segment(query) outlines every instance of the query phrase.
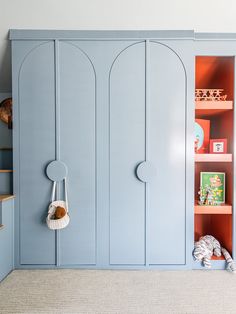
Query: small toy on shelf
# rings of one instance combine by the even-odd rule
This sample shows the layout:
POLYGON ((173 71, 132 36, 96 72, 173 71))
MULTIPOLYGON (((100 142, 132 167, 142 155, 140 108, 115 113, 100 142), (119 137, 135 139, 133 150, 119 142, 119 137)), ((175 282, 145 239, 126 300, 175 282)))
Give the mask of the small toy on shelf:
POLYGON ((198 191, 199 198, 199 200, 198 204, 200 205, 204 205, 206 198, 206 194, 205 189, 201 186, 199 192, 198 191))
POLYGON ((0 104, 0 120, 7 124, 9 129, 12 129, 12 98, 6 98, 8 99, 4 99, 0 104))
POLYGON ((203 266, 207 268, 211 268, 211 257, 214 255, 218 257, 220 257, 222 253, 226 261, 227 266, 226 267, 227 270, 234 272, 236 271, 236 268, 233 260, 231 256, 227 250, 221 246, 218 240, 217 239, 210 235, 205 235, 198 240, 200 241, 196 241, 194 245, 193 256, 196 261, 198 261, 202 262, 203 266))
POLYGON ((222 95, 224 89, 196 89, 195 92, 195 101, 226 101, 227 97, 227 95, 222 95))
POLYGON ((199 200, 198 204, 201 205, 215 206, 219 204, 217 204, 216 195, 217 197, 216 192, 214 188, 208 185, 207 185, 204 187, 201 186, 199 192, 198 191, 199 196, 199 200))
POLYGON ((213 191, 211 187, 210 186, 206 186, 206 197, 205 204, 208 205, 213 205, 213 200, 214 196, 213 195, 213 191))
POLYGON ((209 206, 209 205, 212 206, 217 205, 216 194, 215 188, 214 188, 210 186, 206 186, 206 197, 205 204, 209 206))

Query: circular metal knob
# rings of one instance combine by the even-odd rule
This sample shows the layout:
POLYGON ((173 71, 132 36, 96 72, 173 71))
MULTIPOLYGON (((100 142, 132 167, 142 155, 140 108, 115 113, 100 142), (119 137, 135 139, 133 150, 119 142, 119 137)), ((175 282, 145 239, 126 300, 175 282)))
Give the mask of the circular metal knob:
POLYGON ((138 165, 136 170, 136 174, 139 180, 146 183, 151 182, 151 181, 156 175, 156 169, 152 163, 148 161, 144 161, 138 165))

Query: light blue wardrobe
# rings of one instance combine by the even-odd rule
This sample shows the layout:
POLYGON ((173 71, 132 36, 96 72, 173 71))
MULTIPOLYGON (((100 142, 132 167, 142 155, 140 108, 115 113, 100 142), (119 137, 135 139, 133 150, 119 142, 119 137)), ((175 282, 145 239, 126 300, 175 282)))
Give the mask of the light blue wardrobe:
MULTIPOLYGON (((193 235, 193 145, 193 72, 192 31, 154 31, 128 32, 104 31, 42 31, 12 30, 9 35, 12 42, 12 58, 14 117, 14 186, 16 214, 16 268, 28 267, 135 268, 191 268, 193 235), (68 166, 69 203, 70 223, 66 229, 55 232, 48 229, 45 220, 53 183, 46 176, 45 169, 49 162, 56 159, 63 161, 68 166)), ((58 192, 58 197, 63 197, 62 188, 58 192)))
POLYGON ((10 272, 14 269, 14 200, 13 196, 7 195, 1 195, 0 198, 0 253, 1 251, 0 258, 0 281, 5 278, 8 274, 10 272))

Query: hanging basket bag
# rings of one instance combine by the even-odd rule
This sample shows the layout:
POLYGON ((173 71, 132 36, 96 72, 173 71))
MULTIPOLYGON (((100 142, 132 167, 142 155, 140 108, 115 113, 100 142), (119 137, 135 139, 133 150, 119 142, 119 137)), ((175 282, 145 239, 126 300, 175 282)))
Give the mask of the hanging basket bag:
POLYGON ((47 225, 49 229, 53 230, 57 230, 65 228, 69 223, 70 219, 68 212, 68 208, 67 189, 67 185, 66 178, 63 179, 64 183, 65 197, 65 201, 61 200, 55 200, 57 182, 55 180, 53 183, 51 202, 48 209, 48 214, 46 220, 47 225), (61 207, 65 209, 65 214, 62 218, 56 219, 54 218, 57 207, 61 207))

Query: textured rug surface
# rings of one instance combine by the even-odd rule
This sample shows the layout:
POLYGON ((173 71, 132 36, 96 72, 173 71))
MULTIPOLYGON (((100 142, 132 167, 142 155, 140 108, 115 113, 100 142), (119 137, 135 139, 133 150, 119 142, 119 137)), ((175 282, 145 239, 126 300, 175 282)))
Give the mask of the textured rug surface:
POLYGON ((227 313, 236 314, 236 276, 226 271, 144 271, 76 270, 18 270, 11 273, 0 285, 0 313, 47 314, 97 314, 121 314, 176 314, 212 314, 223 314, 227 313))

